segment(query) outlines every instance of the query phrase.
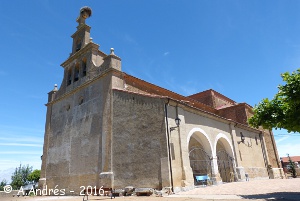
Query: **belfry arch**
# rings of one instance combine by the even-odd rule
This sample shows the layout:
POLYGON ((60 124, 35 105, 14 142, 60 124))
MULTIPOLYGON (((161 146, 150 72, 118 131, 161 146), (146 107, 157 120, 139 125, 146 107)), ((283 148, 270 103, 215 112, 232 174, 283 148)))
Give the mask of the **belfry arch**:
POLYGON ((226 135, 225 135, 221 133, 217 135, 215 142, 215 155, 217 158, 218 171, 223 182, 231 182, 235 181, 235 164, 234 159, 233 148, 229 140, 226 135))
POLYGON ((211 143, 211 142, 207 135, 203 130, 199 128, 195 128, 189 133, 187 141, 188 143, 190 166, 192 169, 193 173, 193 177, 202 175, 207 175, 211 177, 212 173, 212 162, 211 164, 213 153, 211 143))

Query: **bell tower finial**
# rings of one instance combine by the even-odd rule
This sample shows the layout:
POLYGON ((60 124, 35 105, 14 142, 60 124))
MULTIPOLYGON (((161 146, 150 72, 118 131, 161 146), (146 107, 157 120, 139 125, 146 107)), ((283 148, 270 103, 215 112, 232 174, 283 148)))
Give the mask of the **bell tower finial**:
POLYGON ((82 9, 81 7, 79 16, 76 21, 79 23, 79 26, 83 24, 85 24, 85 20, 91 16, 92 15, 92 11, 90 7, 86 6, 82 7, 82 9))
POLYGON ((88 18, 92 15, 92 11, 90 7, 85 6, 80 9, 80 11, 79 16, 76 21, 78 22, 77 30, 72 36, 73 40, 73 44, 72 51, 71 55, 74 54, 85 46, 89 43, 91 42, 90 35, 90 31, 91 27, 86 24, 85 21, 88 18))

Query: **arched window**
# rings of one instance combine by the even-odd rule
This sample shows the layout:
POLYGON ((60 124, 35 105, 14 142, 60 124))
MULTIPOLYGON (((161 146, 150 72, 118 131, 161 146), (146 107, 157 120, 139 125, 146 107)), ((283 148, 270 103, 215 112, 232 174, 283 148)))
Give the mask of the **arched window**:
POLYGON ((76 45, 76 52, 80 50, 81 48, 81 44, 82 46, 81 42, 81 38, 79 38, 78 40, 77 38, 76 45))
POLYGON ((71 67, 68 71, 67 76, 67 86, 71 84, 72 82, 72 70, 71 67))
POLYGON ((86 58, 83 58, 82 63, 82 75, 83 77, 86 76, 87 72, 87 67, 86 58))
POLYGON ((75 67, 74 76, 74 82, 76 82, 79 78, 79 64, 77 63, 75 67))

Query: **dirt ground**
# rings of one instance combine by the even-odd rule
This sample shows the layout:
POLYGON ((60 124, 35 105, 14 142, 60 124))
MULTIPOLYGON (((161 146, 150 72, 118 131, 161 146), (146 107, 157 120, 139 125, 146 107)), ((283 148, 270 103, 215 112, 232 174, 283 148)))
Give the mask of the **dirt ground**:
MULTIPOLYGON (((117 197, 113 200, 118 201, 135 201, 139 200, 146 201, 189 201, 204 200, 213 201, 211 200, 223 201, 234 200, 234 201, 257 200, 280 200, 284 201, 291 200, 300 200, 300 177, 295 179, 281 179, 259 180, 254 180, 247 182, 235 182, 223 184, 215 186, 209 186, 205 187, 199 186, 192 190, 171 195, 163 197, 148 196, 135 196, 117 197)), ((83 201, 83 196, 73 196, 75 197, 67 196, 43 196, 27 197, 29 196, 21 197, 12 197, 12 194, 7 197, 0 197, 0 201, 48 201, 52 200, 65 201, 83 201)), ((110 197, 98 196, 89 196, 89 200, 111 200, 110 197)))
MULTIPOLYGON (((145 201, 185 201, 189 200, 190 201, 194 201, 199 200, 199 198, 179 197, 180 198, 168 197, 157 197, 149 196, 151 197, 141 196, 135 196, 121 197, 117 197, 112 199, 109 197, 93 196, 89 196, 89 201, 113 200, 116 201, 136 201, 140 200, 145 201)), ((52 200, 65 201, 83 201, 83 196, 74 197, 64 196, 57 197, 53 196, 48 196, 46 197, 18 197, 20 198, 14 197, 15 198, 10 197, 4 198, 0 198, 1 201, 25 201, 23 200, 30 201, 48 201, 52 200)))

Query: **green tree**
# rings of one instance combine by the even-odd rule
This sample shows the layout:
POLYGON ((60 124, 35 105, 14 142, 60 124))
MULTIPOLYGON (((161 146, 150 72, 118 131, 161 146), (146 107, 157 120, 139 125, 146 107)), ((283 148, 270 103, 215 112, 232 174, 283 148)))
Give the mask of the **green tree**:
POLYGON ((38 169, 35 170, 29 174, 27 178, 29 180, 27 181, 34 182, 38 182, 40 178, 40 176, 41 170, 36 170, 38 169))
POLYGON ((30 167, 29 165, 25 166, 22 166, 20 163, 20 166, 16 168, 14 173, 12 174, 11 179, 12 180, 11 185, 14 188, 12 189, 18 190, 20 187, 25 185, 29 183, 27 178, 28 176, 32 171, 32 166, 30 167))
POLYGON ((7 184, 7 181, 4 179, 3 179, 0 184, 0 191, 3 191, 4 190, 4 186, 8 185, 7 184))
POLYGON ((295 164, 290 157, 288 153, 287 155, 289 159, 289 170, 288 168, 289 172, 291 172, 293 178, 296 178, 297 176, 295 166, 295 164))
POLYGON ((265 129, 281 128, 285 129, 289 132, 300 132, 300 85, 300 68, 296 71, 291 73, 287 72, 280 75, 285 83, 287 84, 278 86, 279 91, 272 100, 267 99, 263 99, 259 104, 254 107, 254 114, 248 121, 250 125, 256 128, 261 126, 265 129))

